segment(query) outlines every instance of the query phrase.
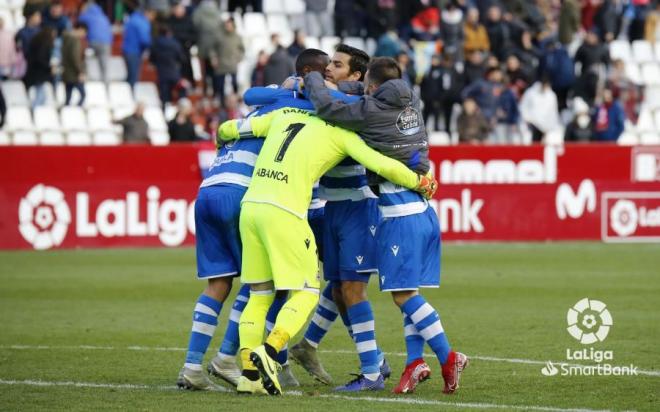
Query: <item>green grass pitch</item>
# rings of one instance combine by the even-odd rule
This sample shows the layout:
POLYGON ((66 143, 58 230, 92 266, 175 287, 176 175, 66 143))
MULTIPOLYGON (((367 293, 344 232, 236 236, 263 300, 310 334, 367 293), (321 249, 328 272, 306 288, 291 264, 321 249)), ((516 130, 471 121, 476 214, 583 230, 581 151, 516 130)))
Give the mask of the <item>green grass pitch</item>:
MULTIPOLYGON (((554 410, 573 409, 660 410, 660 245, 606 245, 598 243, 444 245, 442 287, 423 292, 439 312, 452 346, 473 357, 456 396, 443 396, 438 364, 430 354, 426 358, 434 372, 431 380, 421 385, 415 395, 395 396, 391 393, 405 361, 401 316, 388 295, 380 293, 374 280, 368 290, 375 311, 377 340, 394 368, 393 379, 386 383, 386 391, 336 397, 329 388, 316 384, 299 366, 292 367, 303 385, 298 393, 276 398, 239 396, 234 394, 196 393, 176 390, 173 385, 183 360, 191 323, 191 309, 204 284, 195 279, 194 249, 100 250, 41 252, 0 252, 0 410, 71 410, 118 409, 137 410, 292 411, 487 410, 554 410), (566 332, 566 310, 584 297, 605 301, 615 322, 606 340, 592 346, 597 350, 613 350, 615 365, 636 365, 643 374, 636 376, 542 376, 541 369, 545 361, 566 361, 566 349, 577 350, 583 346, 566 332)), ((337 382, 344 383, 358 368, 357 356, 341 322, 335 323, 323 344, 322 361, 337 382)), ((221 314, 220 325, 206 359, 217 350, 229 311, 228 304, 221 314)))

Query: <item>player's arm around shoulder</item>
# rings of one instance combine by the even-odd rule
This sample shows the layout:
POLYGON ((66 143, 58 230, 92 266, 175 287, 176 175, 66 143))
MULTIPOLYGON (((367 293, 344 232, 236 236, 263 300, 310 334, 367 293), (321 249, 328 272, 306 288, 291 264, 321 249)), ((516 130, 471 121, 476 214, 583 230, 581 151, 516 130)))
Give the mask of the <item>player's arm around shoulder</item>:
POLYGON ((220 146, 225 143, 225 142, 247 137, 266 137, 273 119, 282 110, 277 110, 264 115, 253 116, 242 119, 229 120, 222 123, 218 128, 216 136, 216 145, 220 146))

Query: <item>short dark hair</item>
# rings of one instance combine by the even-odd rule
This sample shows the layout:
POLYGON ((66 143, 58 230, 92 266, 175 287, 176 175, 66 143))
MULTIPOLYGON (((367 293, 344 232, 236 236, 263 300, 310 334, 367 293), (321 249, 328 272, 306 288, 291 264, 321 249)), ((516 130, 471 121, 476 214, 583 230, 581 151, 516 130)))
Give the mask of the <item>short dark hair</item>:
MULTIPOLYGON (((311 48, 307 48, 301 52, 298 56, 296 60, 295 65, 296 72, 299 77, 304 75, 303 71, 306 65, 312 67, 321 65, 321 58, 329 56, 324 51, 317 49, 311 48)), ((327 63, 322 64, 325 66, 327 63)))
POLYGON ((369 81, 374 84, 380 85, 389 80, 398 79, 402 79, 402 73, 401 69, 396 61, 389 57, 375 57, 368 66, 369 76, 369 81))
POLYGON ((370 60, 369 55, 365 52, 361 50, 343 43, 337 45, 335 50, 338 52, 350 55, 349 66, 350 73, 358 72, 362 73, 359 80, 363 80, 370 60))

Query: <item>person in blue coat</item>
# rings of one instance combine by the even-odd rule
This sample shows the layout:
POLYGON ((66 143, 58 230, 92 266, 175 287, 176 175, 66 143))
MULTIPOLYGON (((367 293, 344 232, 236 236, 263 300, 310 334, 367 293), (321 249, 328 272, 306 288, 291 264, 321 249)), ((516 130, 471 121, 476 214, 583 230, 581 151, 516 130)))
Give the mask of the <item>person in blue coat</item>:
POLYGON ((181 78, 182 68, 186 60, 186 56, 180 43, 173 37, 172 31, 168 26, 159 27, 159 34, 155 39, 150 54, 150 60, 155 67, 157 72, 159 93, 163 106, 172 99, 172 90, 181 78))
POLYGON ((602 102, 597 108, 593 116, 594 133, 593 134, 594 140, 614 142, 620 137, 624 130, 625 114, 624 110, 620 102, 614 98, 612 91, 608 89, 604 89, 602 93, 602 102))
POLYGON ((144 52, 151 47, 151 23, 155 18, 155 12, 152 10, 143 10, 138 9, 131 14, 124 26, 124 34, 122 47, 122 51, 127 67, 127 81, 133 89, 135 84, 139 80, 142 63, 142 57, 144 52))
POLYGON ((108 18, 103 11, 101 7, 91 0, 84 3, 82 6, 78 21, 85 24, 88 29, 87 34, 87 39, 89 47, 93 50, 96 57, 99 63, 102 80, 107 83, 108 79, 108 64, 111 52, 111 46, 113 37, 111 24, 108 18))

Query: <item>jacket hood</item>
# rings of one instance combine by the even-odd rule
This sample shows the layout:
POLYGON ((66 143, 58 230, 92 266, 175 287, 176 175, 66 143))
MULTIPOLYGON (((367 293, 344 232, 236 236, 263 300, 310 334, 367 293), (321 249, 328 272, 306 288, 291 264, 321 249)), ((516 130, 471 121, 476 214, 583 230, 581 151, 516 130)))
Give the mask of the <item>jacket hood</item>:
POLYGON ((402 79, 395 79, 387 81, 378 88, 373 95, 374 98, 390 106, 403 108, 412 104, 413 102, 413 92, 410 86, 402 79))

